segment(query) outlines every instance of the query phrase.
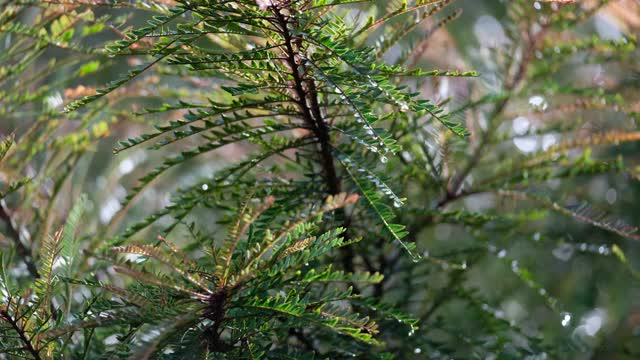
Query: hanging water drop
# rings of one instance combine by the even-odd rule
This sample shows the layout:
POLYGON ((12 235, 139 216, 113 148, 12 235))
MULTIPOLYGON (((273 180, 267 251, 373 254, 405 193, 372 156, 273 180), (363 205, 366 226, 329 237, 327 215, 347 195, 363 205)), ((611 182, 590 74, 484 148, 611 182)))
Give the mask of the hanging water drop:
POLYGON ((539 293, 541 296, 545 296, 547 293, 546 289, 542 288, 539 289, 539 293))
POLYGON ((574 251, 574 247, 572 244, 564 243, 552 250, 552 252, 553 256, 563 261, 567 261, 570 260, 573 255, 574 251))
POLYGON ((518 262, 517 260, 513 260, 511 263, 511 267, 513 272, 518 272, 519 270, 518 266, 518 262))
POLYGON ((381 155, 380 160, 383 164, 386 163, 387 163, 388 159, 386 156, 382 156, 381 155))

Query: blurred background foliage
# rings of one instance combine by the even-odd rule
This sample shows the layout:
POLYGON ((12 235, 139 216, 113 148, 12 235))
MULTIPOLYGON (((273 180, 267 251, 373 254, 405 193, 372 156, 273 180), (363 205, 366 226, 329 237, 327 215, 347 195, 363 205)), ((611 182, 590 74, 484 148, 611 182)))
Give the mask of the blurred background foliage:
MULTIPOLYGON (((392 63, 414 49, 407 63, 425 69, 476 70, 478 78, 440 77, 406 82, 409 86, 446 107, 472 134, 463 141, 433 125, 418 130, 430 139, 439 175, 415 173, 420 167, 404 168, 394 159, 386 170, 398 176, 393 185, 407 198, 407 209, 400 212, 400 222, 407 224, 420 253, 443 261, 414 266, 410 259, 399 260, 388 272, 383 299, 422 318, 420 333, 387 335, 391 351, 408 358, 512 358, 505 346, 554 350, 562 358, 631 359, 640 357, 640 247, 635 234, 621 222, 640 225, 640 157, 636 139, 640 69, 637 50, 630 45, 640 29, 640 4, 636 1, 578 1, 579 14, 594 10, 573 29, 558 29, 535 45, 521 36, 522 28, 542 28, 540 18, 553 17, 560 5, 533 1, 457 0, 435 18, 427 20, 386 52, 385 58, 392 63), (572 163, 568 171, 525 169, 533 155, 580 140, 589 142, 548 161, 572 163), (479 192, 450 198, 436 180, 454 179, 461 165, 473 159, 477 151, 483 154, 467 178, 459 179, 458 190, 472 189, 479 192), (511 99, 501 110, 490 144, 481 146, 491 107, 461 108, 471 100, 494 104, 502 97, 511 99), (531 53, 526 82, 510 84, 509 63, 531 53), (518 194, 483 192, 483 180, 493 189, 512 189, 510 183, 533 190, 539 201, 518 202, 518 194), (600 139, 618 146, 599 146, 594 135, 620 128, 636 138, 600 139), (541 204, 548 198, 573 212, 566 217, 541 204), (597 218, 600 228, 575 220, 582 216, 597 218), (582 44, 596 55, 587 57, 575 49, 582 44), (628 235, 625 239, 607 226, 628 235), (451 20, 436 26, 450 14, 451 20)), ((161 64, 92 104, 75 112, 61 113, 64 106, 97 90, 143 62, 134 52, 146 45, 144 40, 131 48, 132 56, 111 57, 102 48, 150 18, 143 1, 116 8, 96 5, 91 1, 48 2, 45 32, 30 27, 42 11, 38 3, 15 12, 5 0, 0 21, 0 58, 4 65, 0 74, 0 136, 15 136, 17 142, 0 164, 0 191, 23 186, 2 200, 0 250, 22 252, 15 244, 16 236, 36 254, 42 237, 58 229, 81 194, 89 194, 80 232, 86 254, 156 211, 170 205, 176 190, 215 177, 216 171, 246 156, 249 145, 233 144, 172 169, 127 206, 122 205, 130 189, 167 154, 195 145, 190 139, 155 152, 143 146, 114 154, 120 140, 136 137, 158 124, 183 117, 185 110, 136 116, 146 108, 161 107, 166 99, 187 99, 193 103, 232 98, 209 79, 183 75, 169 65, 161 64), (12 28, 15 18, 25 26, 12 28)), ((165 216, 135 236, 144 237, 171 229, 169 238, 178 243, 190 231, 186 224, 197 222, 213 236, 224 232, 224 226, 215 224, 225 216, 218 209, 202 207, 180 219, 165 216)), ((352 5, 344 16, 379 14, 396 2, 378 1, 374 4, 352 5)), ((93 258, 84 269, 99 281, 113 280, 113 273, 93 258)), ((13 277, 26 282, 33 268, 15 259, 10 269, 13 277)), ((360 247, 374 247, 393 258, 401 252, 395 244, 364 243, 360 247)), ((408 137, 402 147, 412 149, 416 137, 408 137)), ((413 150, 408 150, 399 157, 410 160, 413 150)), ((529 358, 554 358, 543 352, 529 358)), ((155 1, 156 6, 172 5, 169 1, 155 1)))

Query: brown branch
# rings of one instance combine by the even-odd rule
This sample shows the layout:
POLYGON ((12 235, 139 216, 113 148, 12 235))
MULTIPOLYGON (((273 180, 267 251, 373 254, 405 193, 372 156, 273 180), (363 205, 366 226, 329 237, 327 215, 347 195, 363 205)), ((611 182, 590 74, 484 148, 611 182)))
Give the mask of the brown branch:
POLYGON ((43 359, 39 356, 39 352, 33 345, 23 329, 19 326, 18 321, 11 316, 7 309, 0 309, 0 318, 8 323, 11 327, 18 335, 20 339, 24 344, 23 348, 29 352, 33 357, 34 359, 39 360, 43 359))
POLYGON ((15 227, 10 215, 4 205, 5 204, 0 204, 0 220, 4 222, 6 227, 6 231, 9 237, 12 238, 15 244, 17 254, 19 255, 22 260, 26 265, 29 272, 34 278, 39 278, 40 276, 35 265, 31 251, 21 240, 19 231, 15 227))
POLYGON ((204 317, 213 321, 213 325, 207 328, 205 332, 208 352, 217 353, 226 353, 235 349, 235 346, 225 343, 220 337, 220 328, 225 316, 225 307, 227 300, 228 290, 225 286, 218 291, 210 296, 209 301, 209 305, 205 311, 204 317))
MULTIPOLYGON (((329 194, 334 195, 340 193, 340 180, 337 173, 331 149, 329 128, 323 118, 320 106, 318 102, 318 93, 313 79, 303 79, 298 70, 299 65, 296 61, 296 52, 293 45, 299 39, 294 39, 287 28, 288 24, 287 17, 281 13, 279 9, 274 6, 272 10, 277 19, 279 27, 284 38, 285 52, 286 57, 285 61, 291 72, 294 82, 294 90, 297 98, 296 102, 302 113, 304 120, 311 129, 318 140, 320 148, 321 164, 324 174, 329 194), (304 83, 306 83, 309 90, 305 90, 304 83)), ((350 272, 354 272, 353 259, 355 254, 351 245, 340 249, 344 270, 350 272)), ((344 220, 344 227, 348 229, 349 220, 343 210, 339 210, 344 220)))
MULTIPOLYGON (((498 117, 504 110, 512 97, 507 97, 498 103, 488 118, 490 122, 488 128, 474 152, 472 157, 465 167, 457 174, 453 176, 444 196, 437 204, 438 208, 442 207, 451 201, 459 197, 459 191, 464 181, 470 173, 477 165, 484 154, 484 147, 489 144, 495 128, 492 124, 492 120, 498 117)), ((525 77, 528 66, 530 62, 533 58, 538 44, 544 37, 549 28, 549 24, 544 24, 541 30, 534 36, 527 32, 525 35, 527 42, 527 46, 522 59, 519 63, 513 76, 505 85, 506 92, 510 92, 516 90, 525 77)))

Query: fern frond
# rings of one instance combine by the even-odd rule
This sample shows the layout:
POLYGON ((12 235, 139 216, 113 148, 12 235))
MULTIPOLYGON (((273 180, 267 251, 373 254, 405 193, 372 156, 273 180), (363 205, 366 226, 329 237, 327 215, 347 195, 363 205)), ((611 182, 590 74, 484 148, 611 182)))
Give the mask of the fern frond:
POLYGON ((64 231, 64 227, 54 234, 54 236, 49 236, 43 241, 41 250, 40 251, 40 264, 39 268, 40 276, 36 281, 35 286, 35 293, 42 302, 42 309, 48 309, 49 302, 51 297, 56 280, 54 276, 54 265, 61 251, 61 242, 64 231))
POLYGON ((637 227, 629 225, 618 219, 610 217, 604 213, 594 209, 587 204, 583 204, 570 207, 561 206, 555 202, 547 200, 537 196, 522 192, 507 190, 501 190, 497 194, 520 200, 528 200, 544 206, 559 213, 563 214, 581 222, 612 232, 624 237, 636 240, 640 240, 640 235, 635 234, 637 227))

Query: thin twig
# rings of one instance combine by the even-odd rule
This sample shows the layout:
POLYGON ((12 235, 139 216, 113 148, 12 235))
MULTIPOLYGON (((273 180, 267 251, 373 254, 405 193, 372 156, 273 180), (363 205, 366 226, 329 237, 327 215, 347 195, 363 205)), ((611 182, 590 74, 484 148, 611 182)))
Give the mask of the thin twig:
POLYGON ((0 219, 5 223, 6 229, 7 234, 12 238, 15 244, 17 253, 21 259, 26 265, 29 272, 35 279, 40 277, 33 259, 31 251, 21 240, 19 231, 16 228, 13 222, 11 217, 3 203, 0 203, 0 219))

